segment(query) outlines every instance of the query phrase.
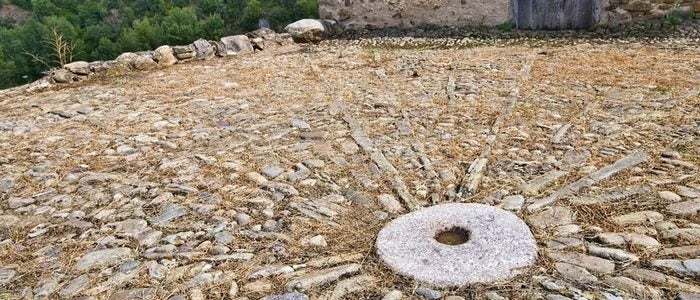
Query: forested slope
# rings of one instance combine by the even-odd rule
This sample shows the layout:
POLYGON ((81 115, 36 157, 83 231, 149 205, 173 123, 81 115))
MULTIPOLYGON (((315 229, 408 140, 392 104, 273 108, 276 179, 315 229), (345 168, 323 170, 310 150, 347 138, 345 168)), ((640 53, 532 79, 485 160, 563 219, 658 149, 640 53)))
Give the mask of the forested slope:
POLYGON ((72 59, 89 61, 113 59, 122 52, 148 50, 166 44, 187 44, 199 38, 213 39, 226 35, 245 32, 257 28, 262 21, 277 30, 288 23, 300 18, 315 17, 317 13, 316 0, 203 0, 199 1, 179 0, 14 0, 0 1, 1 5, 16 5, 29 12, 28 17, 20 21, 5 18, 0 20, 0 89, 29 82, 41 76, 41 72, 58 65, 49 41, 54 40, 54 30, 73 46, 72 59))

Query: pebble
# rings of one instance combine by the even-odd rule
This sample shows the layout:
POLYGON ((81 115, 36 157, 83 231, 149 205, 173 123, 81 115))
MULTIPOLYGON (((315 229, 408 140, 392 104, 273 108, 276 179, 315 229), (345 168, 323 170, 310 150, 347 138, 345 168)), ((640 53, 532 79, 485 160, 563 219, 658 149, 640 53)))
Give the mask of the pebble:
POLYGON ((626 245, 626 240, 623 234, 617 233, 601 233, 596 236, 596 240, 601 243, 607 245, 615 246, 620 247, 626 245))
POLYGON ((605 283, 613 287, 629 292, 638 297, 649 299, 661 299, 661 292, 653 288, 645 286, 634 280, 627 277, 621 276, 616 277, 609 277, 604 280, 605 283))
POLYGON ((655 211, 640 211, 632 213, 615 217, 612 220, 619 225, 623 226, 630 225, 654 223, 664 220, 664 216, 662 214, 655 211))
POLYGON ((439 299, 442 297, 442 293, 439 291, 431 289, 424 287, 418 287, 415 291, 415 293, 427 299, 439 299))
POLYGON ((305 244, 311 247, 318 248, 324 248, 328 246, 328 245, 323 235, 317 235, 304 240, 306 241, 301 244, 305 244))
POLYGON ((132 249, 123 247, 124 248, 107 249, 103 250, 99 250, 87 253, 78 260, 75 266, 77 270, 84 271, 95 268, 100 267, 114 265, 126 260, 132 257, 134 253, 132 249))
POLYGON ((13 269, 5 268, 0 268, 0 286, 3 286, 11 281, 15 276, 17 272, 13 269))
POLYGON ((288 293, 273 295, 267 296, 260 299, 261 300, 309 300, 310 298, 306 295, 302 293, 296 292, 290 292, 292 293, 288 293))
POLYGON ((525 200, 523 196, 519 195, 510 195, 512 196, 508 196, 504 197, 500 205, 500 207, 506 210, 517 212, 521 210, 523 205, 524 205, 525 200))
POLYGON ((238 225, 243 226, 250 224, 253 221, 251 216, 245 213, 239 213, 235 214, 234 218, 238 224, 238 225))
POLYGON ((609 260, 593 256, 591 256, 579 253, 569 252, 549 252, 548 256, 555 261, 567 263, 581 267, 596 274, 607 274, 613 272, 615 269, 615 263, 609 260))
POLYGON ((388 212, 389 213, 397 213, 402 212, 405 210, 403 206, 393 195, 386 194, 382 194, 378 196, 378 200, 382 207, 384 211, 388 212))
POLYGON ((359 271, 360 265, 358 264, 347 264, 306 274, 291 280, 287 283, 286 288, 291 291, 294 290, 302 291, 334 281, 343 276, 355 273, 359 271))
POLYGON ((187 214, 187 212, 185 208, 179 205, 175 204, 166 204, 162 211, 160 215, 150 220, 151 223, 155 225, 160 225, 168 222, 183 216, 187 214))
POLYGON ((700 293, 693 293, 685 292, 681 292, 677 295, 676 299, 679 300, 696 300, 700 299, 700 293))
POLYGON ((271 179, 275 178, 282 174, 285 170, 282 168, 278 166, 269 166, 261 169, 261 173, 271 179))
POLYGON ((682 198, 678 195, 675 193, 671 191, 661 191, 659 192, 658 193, 659 197, 667 201, 672 202, 678 202, 682 200, 682 198))
POLYGON ((403 294, 401 291, 397 290, 392 290, 388 292, 382 297, 382 300, 399 300, 403 299, 403 294))
POLYGON ((634 262, 640 259, 635 255, 620 249, 616 249, 610 248, 600 247, 592 245, 589 245, 588 252, 592 255, 607 259, 610 259, 623 262, 634 262))
POLYGON ((239 289, 239 287, 236 281, 231 281, 228 292, 228 296, 230 299, 234 299, 238 295, 239 289))
POLYGON ((545 208, 540 212, 533 215, 528 218, 529 222, 535 227, 541 229, 563 225, 569 224, 573 222, 573 216, 570 209, 566 207, 555 206, 545 208))
POLYGON ((697 200, 692 200, 681 202, 671 204, 666 207, 667 211, 675 215, 697 215, 700 210, 700 199, 695 199, 697 200))
POLYGON ((575 282, 586 283, 590 283, 598 281, 598 278, 590 273, 584 268, 566 263, 555 263, 555 268, 559 274, 560 274, 565 278, 571 280, 575 282))
POLYGON ((64 285, 58 295, 62 298, 71 298, 78 294, 81 291, 86 288, 88 283, 90 279, 86 273, 82 275, 77 277, 71 280, 66 284, 64 285))

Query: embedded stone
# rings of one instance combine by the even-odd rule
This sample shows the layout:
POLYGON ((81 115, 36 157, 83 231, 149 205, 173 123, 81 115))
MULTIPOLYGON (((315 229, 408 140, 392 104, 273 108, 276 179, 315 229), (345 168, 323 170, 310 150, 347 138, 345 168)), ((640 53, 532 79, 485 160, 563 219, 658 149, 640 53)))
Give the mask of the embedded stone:
POLYGON ((598 281, 597 277, 591 274, 584 268, 566 263, 555 263, 555 268, 559 274, 560 274, 565 278, 572 280, 576 282, 583 282, 587 283, 594 282, 598 281))
POLYGON ((678 215, 693 215, 697 214, 700 210, 700 198, 695 200, 685 201, 671 204, 666 208, 671 214, 678 215))
POLYGON ((574 252, 549 252, 548 256, 555 261, 560 262, 568 263, 574 265, 582 267, 594 273, 599 274, 607 274, 613 272, 615 268, 615 263, 609 260, 574 252))
POLYGON ((99 250, 88 253, 78 260, 76 267, 77 270, 82 271, 88 270, 94 268, 103 266, 114 265, 121 262, 126 260, 133 255, 133 250, 129 248, 120 248, 99 250))
POLYGON ((613 221, 619 225, 629 225, 649 223, 654 223, 660 221, 664 219, 663 215, 655 211, 639 211, 641 212, 636 212, 624 215, 618 216, 613 218, 613 221))
POLYGON ((400 274, 417 280, 423 283, 439 287, 462 286, 467 284, 492 282, 504 280, 524 272, 526 268, 533 264, 537 254, 536 242, 528 226, 514 214, 498 208, 481 204, 450 203, 427 208, 399 217, 391 222, 380 231, 376 244, 378 255, 389 267, 400 274))
POLYGON ((659 197, 665 200, 672 202, 678 202, 682 200, 682 198, 678 195, 675 193, 671 191, 661 191, 659 192, 658 193, 659 197))
POLYGON ((542 211, 530 217, 529 220, 532 225, 540 229, 565 225, 572 223, 573 217, 570 209, 566 207, 555 206, 546 208, 542 211))
POLYGON ((287 290, 291 291, 296 290, 302 291, 334 281, 345 275, 352 274, 358 272, 360 268, 360 264, 348 264, 311 273, 302 276, 292 280, 286 285, 287 290))
POLYGON ((616 288, 629 292, 638 297, 645 299, 661 299, 661 293, 657 290, 653 288, 645 286, 634 280, 627 277, 621 276, 616 277, 609 277, 605 279, 605 283, 616 288))

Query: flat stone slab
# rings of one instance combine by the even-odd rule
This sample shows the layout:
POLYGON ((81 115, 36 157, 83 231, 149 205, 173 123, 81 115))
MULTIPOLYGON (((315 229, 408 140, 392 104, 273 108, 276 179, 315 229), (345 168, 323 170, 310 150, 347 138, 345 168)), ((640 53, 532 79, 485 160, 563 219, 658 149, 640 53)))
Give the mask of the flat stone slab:
POLYGON ((452 203, 425 208, 400 217, 387 224, 379 233, 376 244, 377 252, 381 259, 391 268, 398 273, 430 285, 441 287, 451 287, 479 283, 488 283, 502 281, 522 273, 535 262, 537 254, 536 242, 528 226, 517 216, 507 211, 483 204, 452 203), (441 243, 435 238, 440 233, 455 228, 468 231, 469 235, 465 243, 454 245, 441 243))

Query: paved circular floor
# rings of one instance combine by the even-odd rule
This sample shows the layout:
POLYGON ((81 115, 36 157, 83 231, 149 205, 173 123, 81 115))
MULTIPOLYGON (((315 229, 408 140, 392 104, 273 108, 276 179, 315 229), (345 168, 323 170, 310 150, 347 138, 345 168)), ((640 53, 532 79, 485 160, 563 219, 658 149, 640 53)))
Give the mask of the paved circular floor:
POLYGON ((470 284, 495 282, 507 279, 524 272, 526 268, 534 263, 537 253, 536 242, 528 226, 520 219, 510 212, 491 206, 479 204, 451 203, 431 207, 407 214, 392 221, 381 230, 377 239, 377 252, 383 261, 396 272, 427 284, 444 287, 470 284))

